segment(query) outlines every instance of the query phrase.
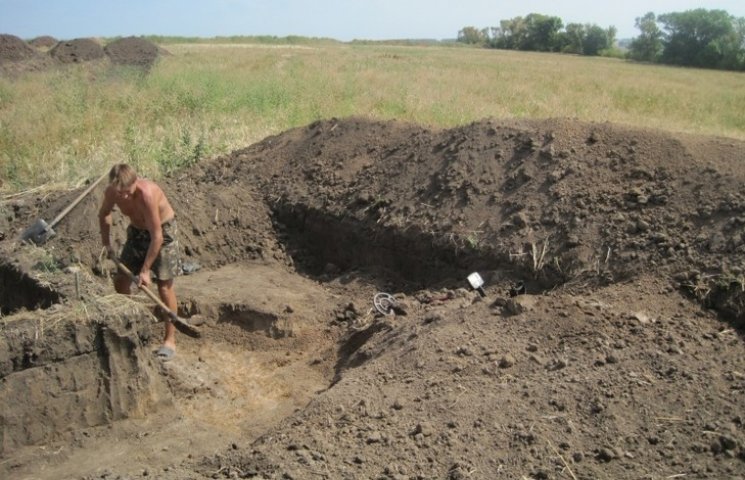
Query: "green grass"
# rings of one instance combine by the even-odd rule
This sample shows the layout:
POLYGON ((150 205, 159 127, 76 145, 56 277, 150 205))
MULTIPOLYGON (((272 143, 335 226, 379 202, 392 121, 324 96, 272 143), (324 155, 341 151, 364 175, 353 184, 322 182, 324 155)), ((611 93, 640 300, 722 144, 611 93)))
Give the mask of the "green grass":
POLYGON ((538 117, 566 117, 745 139, 745 80, 740 73, 634 64, 619 59, 437 46, 406 46, 345 44, 323 41, 289 44, 286 39, 252 44, 182 41, 163 45, 172 55, 163 57, 148 75, 129 69, 86 65, 29 74, 17 79, 0 78, 0 192, 11 193, 40 185, 71 186, 86 178, 94 178, 115 162, 130 161, 144 174, 155 177, 193 163, 249 145, 271 135, 324 118, 358 115, 381 119, 396 119, 433 127, 452 127, 485 118, 538 117))

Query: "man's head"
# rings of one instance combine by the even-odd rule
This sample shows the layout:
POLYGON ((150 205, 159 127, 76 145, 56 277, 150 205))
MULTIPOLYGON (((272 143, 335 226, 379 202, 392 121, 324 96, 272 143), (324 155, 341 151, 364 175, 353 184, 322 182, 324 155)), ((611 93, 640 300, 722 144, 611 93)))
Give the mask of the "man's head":
POLYGON ((120 196, 127 197, 134 193, 134 186, 137 179, 137 175, 134 169, 127 164, 116 164, 111 169, 109 173, 109 184, 114 187, 117 192, 120 196))

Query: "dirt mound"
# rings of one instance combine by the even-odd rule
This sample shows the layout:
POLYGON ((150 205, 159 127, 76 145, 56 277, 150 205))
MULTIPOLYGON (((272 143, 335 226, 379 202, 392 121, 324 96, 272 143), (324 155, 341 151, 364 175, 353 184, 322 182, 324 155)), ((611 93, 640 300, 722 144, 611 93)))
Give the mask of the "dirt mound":
POLYGON ((113 63, 121 65, 128 65, 146 68, 150 68, 158 58, 160 53, 158 46, 145 39, 136 37, 127 37, 116 40, 105 46, 105 51, 113 63))
POLYGON ((104 57, 104 51, 100 44, 93 40, 85 38, 66 41, 61 41, 49 51, 49 54, 58 61, 65 64, 85 62, 99 59, 104 57))
MULTIPOLYGON (((307 224, 312 217, 323 231, 323 223, 341 224, 350 230, 345 245, 331 237, 320 240, 313 257, 322 261, 309 268, 317 273, 327 258, 343 268, 365 261, 358 251, 372 242, 385 249, 402 243, 409 244, 409 260, 393 258, 385 264, 407 276, 406 280, 430 283, 434 275, 446 277, 454 272, 431 267, 431 256, 458 254, 446 264, 458 266, 460 275, 473 268, 492 270, 496 264, 510 265, 518 276, 532 278, 542 289, 573 282, 616 283, 649 270, 689 280, 706 275, 735 280, 745 273, 745 241, 741 217, 745 211, 745 199, 739 187, 745 176, 742 142, 672 135, 605 124, 587 124, 562 120, 502 123, 486 121, 451 130, 431 131, 414 126, 356 120, 331 120, 268 139, 218 162, 218 167, 234 178, 245 174, 256 177, 266 198, 272 198, 275 215, 288 225, 307 224), (398 261, 406 262, 402 269, 395 266, 398 261)), ((380 265, 381 258, 373 254, 369 261, 380 265)))
POLYGON ((2 34, 0 37, 0 75, 7 76, 13 78, 28 72, 35 71, 40 71, 48 68, 56 63, 53 59, 31 47, 19 38, 11 35, 2 34))
POLYGON ((9 62, 16 62, 33 58, 37 53, 24 41, 18 37, 7 34, 0 34, 0 63, 9 62))
POLYGON ((40 36, 28 41, 29 45, 38 49, 46 50, 51 48, 55 46, 58 42, 54 37, 48 36, 40 36))
MULTIPOLYGON (((176 281, 182 315, 206 318, 204 341, 183 340, 175 363, 163 369, 181 416, 162 436, 152 424, 133 433, 87 431, 95 439, 57 457, 54 436, 47 437, 48 453, 20 450, 0 465, 0 473, 43 478, 44 466, 54 465, 71 478, 104 479, 121 474, 130 478, 450 478, 738 478, 745 469, 745 322, 745 194, 745 143, 560 119, 537 121, 482 121, 452 129, 435 130, 409 124, 352 118, 317 121, 161 180, 177 212, 187 276, 176 281), (483 275, 485 297, 467 287, 466 276, 473 271, 483 275), (136 455, 160 449, 167 435, 168 458, 136 455), (381 308, 380 293, 393 294, 393 308, 381 308), (135 455, 98 456, 124 448, 135 455)), ((4 283, 22 285, 29 294, 1 296, 0 312, 11 321, 26 309, 46 309, 109 289, 110 266, 101 254, 96 217, 100 188, 55 228, 58 233, 43 249, 20 246, 14 240, 35 218, 53 218, 78 192, 5 201, 1 269, 4 283)), ((29 370, 38 343, 31 333, 13 344, 8 378, 29 370)), ((135 341, 96 350, 103 360, 109 348, 134 348, 125 372, 135 371, 140 347, 135 341)), ((15 431, 14 448, 35 441, 15 431)), ((119 216, 114 235, 121 240, 124 227, 119 216)), ((25 394, 20 382, 8 398, 25 394)), ((2 425, 21 425, 1 417, 2 425)))

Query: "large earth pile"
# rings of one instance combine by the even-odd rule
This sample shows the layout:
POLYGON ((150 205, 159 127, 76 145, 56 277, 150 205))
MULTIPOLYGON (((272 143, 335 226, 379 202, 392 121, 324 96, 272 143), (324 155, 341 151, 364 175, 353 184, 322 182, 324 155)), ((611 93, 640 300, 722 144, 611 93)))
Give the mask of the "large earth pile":
POLYGON ((105 52, 113 63, 121 65, 130 65, 145 68, 151 68, 159 56, 159 50, 157 46, 151 42, 145 39, 136 37, 126 37, 114 41, 105 46, 105 52))
POLYGON ((46 35, 40 36, 34 38, 27 43, 33 47, 45 51, 55 46, 58 42, 54 37, 46 35))
POLYGON ((159 57, 169 53, 153 43, 143 38, 129 37, 118 39, 102 47, 98 40, 87 38, 57 42, 53 37, 47 36, 36 37, 28 43, 12 35, 0 34, 0 74, 7 74, 12 76, 25 72, 43 70, 61 64, 92 62, 107 57, 113 64, 138 67, 147 70, 152 67, 159 57))
POLYGON ((15 62, 16 61, 26 60, 34 57, 37 53, 27 43, 18 37, 7 34, 0 34, 0 63, 11 61, 15 62))
MULTIPOLYGON (((88 330, 71 323, 65 334, 38 340, 39 324, 16 318, 35 307, 39 318, 58 317, 79 297, 102 298, 111 268, 101 254, 96 215, 100 188, 56 227, 57 235, 44 248, 19 246, 14 239, 36 218, 51 218, 78 194, 74 192, 5 201, 0 220, 0 274, 29 293, 1 295, 6 343, 0 347, 8 403, 16 391, 36 405, 45 401, 25 375, 46 375, 55 386, 43 419, 58 430, 35 428, 31 407, 17 406, 4 416, 7 460, 0 467, 11 476, 60 477, 95 479, 113 478, 410 479, 491 479, 742 478, 745 474, 745 210, 745 146, 744 142, 565 120, 483 121, 453 129, 434 130, 408 124, 351 118, 325 120, 281 134, 160 181, 178 213, 185 273, 177 282, 181 314, 205 320, 203 340, 180 339, 178 358, 158 368, 138 353, 158 341, 130 315, 88 330), (166 428, 153 419, 165 414, 161 377, 175 399, 166 428), (483 297, 465 279, 474 271, 485 280, 483 297), (88 358, 84 375, 60 358, 88 358), (87 402, 96 404, 89 416, 71 415, 87 402), (138 395, 152 408, 149 416, 136 408, 138 395), (108 397, 92 386, 108 377, 108 397), (46 444, 44 455, 32 445, 46 444), (105 373, 96 373, 97 357, 105 373)), ((119 219, 114 230, 121 240, 124 223, 119 219)))
POLYGON ((55 62, 47 55, 36 50, 20 38, 9 34, 0 34, 0 75, 6 75, 11 77, 26 72, 43 70, 52 66, 55 62))
POLYGON ((93 61, 104 57, 104 51, 100 44, 94 40, 85 38, 61 41, 49 51, 50 55, 61 63, 76 63, 93 61))

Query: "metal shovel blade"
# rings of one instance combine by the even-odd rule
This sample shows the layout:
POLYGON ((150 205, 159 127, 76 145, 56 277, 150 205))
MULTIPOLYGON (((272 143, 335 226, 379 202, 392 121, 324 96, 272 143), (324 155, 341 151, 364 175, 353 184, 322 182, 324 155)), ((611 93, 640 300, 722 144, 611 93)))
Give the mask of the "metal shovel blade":
POLYGON ((21 236, 21 241, 25 243, 32 243, 36 245, 40 245, 46 242, 46 241, 57 233, 49 226, 46 221, 42 219, 38 219, 37 221, 25 230, 21 236))

